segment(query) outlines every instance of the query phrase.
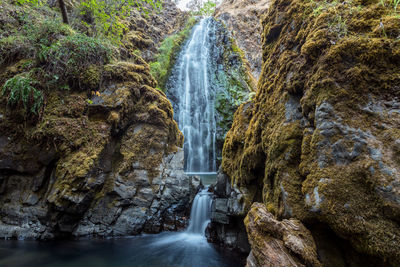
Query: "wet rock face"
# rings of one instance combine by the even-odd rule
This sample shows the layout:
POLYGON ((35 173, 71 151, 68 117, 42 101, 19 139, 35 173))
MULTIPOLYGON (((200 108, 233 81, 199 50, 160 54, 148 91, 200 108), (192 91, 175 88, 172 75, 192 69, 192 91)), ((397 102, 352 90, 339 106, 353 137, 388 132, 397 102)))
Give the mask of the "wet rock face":
POLYGON ((241 201, 243 197, 242 193, 235 188, 231 188, 230 182, 228 177, 220 171, 217 177, 217 181, 214 187, 214 197, 211 209, 211 222, 206 231, 206 235, 209 242, 215 243, 227 248, 246 255, 249 253, 250 249, 245 228, 243 222, 245 214, 244 212, 245 208, 241 201))
POLYGON ((247 259, 246 267, 267 266, 322 266, 317 257, 316 245, 310 231, 306 229, 300 221, 293 219, 277 221, 271 213, 267 211, 265 205, 258 203, 254 203, 251 208, 245 219, 246 228, 251 246, 251 252, 247 259))
POLYGON ((240 49, 244 51, 246 59, 247 59, 250 65, 253 76, 257 79, 260 75, 261 71, 261 61, 262 56, 261 39, 262 28, 260 24, 261 16, 266 13, 271 1, 269 0, 228 0, 222 2, 217 9, 215 15, 216 18, 221 20, 225 23, 227 27, 232 33, 240 49))
MULTIPOLYGON (((399 107, 399 94, 400 48, 396 38, 400 33, 389 25, 399 25, 389 9, 376 2, 364 2, 359 8, 353 3, 322 3, 314 4, 302 1, 274 1, 263 21, 263 69, 259 82, 259 89, 253 101, 242 105, 235 114, 235 119, 224 143, 222 169, 230 176, 233 185, 243 192, 247 190, 244 203, 262 202, 277 219, 297 218, 315 234, 312 225, 323 225, 322 229, 330 229, 330 233, 345 240, 354 258, 374 258, 377 266, 398 265, 400 259, 399 194, 399 166, 398 141, 400 124, 399 107), (391 34, 382 34, 378 26, 381 19, 390 29, 391 34), (338 22, 338 16, 346 20, 345 24, 338 22)), ((354 263, 351 258, 338 255, 336 260, 349 265, 354 263)), ((320 253, 322 265, 327 262, 320 253)), ((317 241, 317 249, 324 246, 317 241)))
POLYGON ((98 201, 94 207, 86 211, 83 218, 73 232, 73 235, 77 236, 98 235, 102 236, 115 235, 134 235, 142 232, 155 233, 162 231, 174 231, 184 229, 187 223, 187 213, 191 198, 189 194, 195 192, 196 188, 192 188, 189 179, 183 171, 183 150, 179 149, 177 152, 169 154, 167 157, 163 158, 162 163, 158 168, 160 172, 158 176, 152 178, 150 184, 148 175, 146 170, 141 169, 139 164, 132 172, 125 176, 117 176, 111 189, 105 196, 98 201))
POLYGON ((0 140, 0 237, 42 239, 74 235, 79 236, 111 236, 137 234, 143 232, 155 233, 164 230, 177 230, 185 227, 190 209, 190 200, 194 195, 196 190, 183 170, 182 135, 173 119, 172 107, 164 94, 154 88, 155 84, 154 79, 150 76, 147 64, 138 58, 136 62, 119 62, 105 66, 102 74, 104 81, 98 95, 91 95, 91 105, 85 101, 86 93, 72 92, 68 94, 53 92, 49 97, 49 102, 44 111, 42 121, 27 128, 20 127, 14 116, 2 104, 0 112, 3 116, 0 122, 1 133, 0 140))

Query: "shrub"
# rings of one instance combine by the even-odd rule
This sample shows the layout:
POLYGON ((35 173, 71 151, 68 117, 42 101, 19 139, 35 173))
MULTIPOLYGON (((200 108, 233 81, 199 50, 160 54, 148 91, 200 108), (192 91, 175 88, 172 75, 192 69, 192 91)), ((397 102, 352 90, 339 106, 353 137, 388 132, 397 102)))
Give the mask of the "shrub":
POLYGON ((11 35, 7 37, 0 39, 0 65, 15 61, 15 60, 27 57, 31 57, 34 53, 34 51, 28 42, 29 42, 25 36, 21 35, 11 35))
POLYGON ((60 39, 66 36, 73 34, 74 32, 69 26, 64 24, 57 20, 46 20, 40 23, 26 24, 18 31, 4 38, 0 39, 0 65, 2 65, 23 58, 35 58, 42 59, 42 52, 60 39))
POLYGON ((45 59, 45 69, 50 81, 63 84, 69 83, 74 87, 82 88, 81 87, 82 80, 80 75, 87 71, 90 66, 95 65, 104 65, 110 61, 112 53, 111 46, 106 42, 102 40, 84 35, 84 34, 77 33, 73 35, 65 37, 42 52, 45 59))
POLYGON ((7 94, 7 104, 13 106, 22 104, 25 110, 26 114, 34 113, 37 116, 43 104, 43 96, 42 92, 34 87, 37 82, 29 77, 25 77, 21 75, 17 75, 12 78, 6 81, 2 89, 2 96, 7 94))
POLYGON ((32 45, 40 51, 44 46, 48 47, 59 40, 66 36, 74 35, 74 30, 67 25, 63 23, 57 19, 53 19, 51 20, 45 20, 38 24, 26 24, 23 28, 23 33, 28 39, 32 45))
MULTIPOLYGON (((130 14, 132 9, 136 9, 143 12, 148 13, 147 7, 160 10, 162 4, 162 0, 123 0, 119 1, 97 0, 83 0, 80 4, 80 14, 87 20, 93 20, 95 24, 95 29, 97 33, 103 36, 106 36, 115 43, 119 43, 123 35, 128 29, 124 22, 124 21, 130 14)), ((91 26, 84 21, 82 23, 89 27, 91 26)))

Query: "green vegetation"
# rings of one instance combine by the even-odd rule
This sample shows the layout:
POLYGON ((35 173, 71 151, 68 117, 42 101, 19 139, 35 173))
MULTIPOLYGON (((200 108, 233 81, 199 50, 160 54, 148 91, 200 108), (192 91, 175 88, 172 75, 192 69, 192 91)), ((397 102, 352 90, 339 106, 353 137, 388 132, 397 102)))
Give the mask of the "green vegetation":
MULTIPOLYGON (((121 0, 117 1, 99 0, 84 0, 79 2, 79 6, 77 8, 79 11, 78 22, 75 21, 73 24, 83 24, 86 28, 91 30, 96 36, 105 36, 117 44, 121 41, 123 35, 128 29, 125 21, 131 13, 132 8, 148 13, 149 9, 161 10, 162 4, 161 0, 121 0)), ((17 0, 17 4, 24 6, 25 5, 33 6, 33 7, 46 5, 45 0, 17 0)), ((64 1, 62 0, 58 0, 59 7, 61 12, 64 23, 69 24, 69 20, 64 1)))
POLYGON ((397 12, 397 8, 400 3, 400 0, 381 0, 380 2, 382 6, 391 6, 393 7, 395 12, 397 12))
POLYGON ((229 72, 221 71, 217 73, 215 78, 221 86, 221 88, 225 88, 225 90, 220 90, 216 96, 215 103, 215 107, 218 112, 221 116, 221 120, 218 121, 218 127, 222 129, 224 133, 228 132, 232 124, 233 119, 233 115, 239 106, 243 103, 249 100, 249 93, 251 90, 250 86, 244 81, 245 74, 235 69, 231 69, 229 72))
POLYGON ((158 83, 158 88, 164 92, 166 83, 179 52, 181 47, 186 40, 189 36, 191 32, 192 27, 196 24, 197 20, 193 17, 190 17, 187 21, 184 29, 178 33, 177 33, 166 38, 162 43, 158 51, 155 62, 150 63, 151 74, 155 77, 158 83))
POLYGON ((230 41, 227 47, 224 51, 224 62, 225 70, 216 72, 214 79, 217 80, 221 87, 226 89, 218 92, 215 101, 215 107, 218 113, 222 115, 222 119, 218 122, 218 126, 226 133, 232 127, 233 115, 239 106, 250 99, 250 95, 253 86, 251 81, 250 74, 246 68, 247 62, 244 53, 237 45, 234 39, 230 37, 230 41), (232 65, 229 60, 234 54, 238 59, 238 63, 232 65))
POLYGON ((211 16, 214 14, 216 6, 216 1, 208 0, 207 2, 203 2, 199 0, 192 0, 191 2, 190 0, 188 7, 191 12, 193 16, 211 16))
POLYGON ((58 20, 46 20, 40 23, 30 24, 26 23, 20 31, 8 36, 0 41, 0 55, 1 59, 0 64, 6 64, 21 59, 33 59, 32 68, 36 68, 35 74, 37 79, 41 81, 45 88, 65 87, 68 83, 71 88, 80 89, 82 82, 81 76, 93 64, 101 66, 109 62, 111 58, 112 52, 110 43, 106 40, 87 36, 84 34, 77 32, 67 25, 58 20))
POLYGON ((216 2, 210 1, 210 0, 206 2, 200 7, 198 14, 204 16, 212 16, 214 14, 216 7, 216 2))
POLYGON ((17 0, 16 2, 21 5, 28 4, 35 6, 43 4, 42 3, 42 1, 40 0, 17 0))
POLYGON ((128 29, 124 20, 131 14, 131 10, 135 8, 140 11, 148 12, 148 7, 153 9, 160 10, 162 5, 161 0, 121 0, 117 1, 99 0, 83 0, 80 5, 80 13, 84 19, 82 22, 89 28, 93 29, 95 33, 107 37, 117 43, 119 43, 123 35, 128 29), (88 24, 94 19, 94 24, 92 25, 88 24))
MULTIPOLYGON (((60 18, 43 20, 43 10, 51 15, 52 10, 47 7, 28 7, 32 14, 20 16, 21 27, 11 32, 3 33, 8 35, 0 40, 0 65, 5 67, 12 66, 17 63, 18 68, 16 72, 7 72, 0 78, 3 83, 1 96, 5 97, 8 105, 24 108, 26 114, 39 115, 48 90, 69 89, 79 90, 84 89, 89 90, 93 89, 87 83, 87 74, 91 69, 92 65, 101 66, 111 61, 112 50, 109 41, 98 38, 90 37, 73 29, 69 26, 61 22, 60 18), (38 21, 33 21, 30 15, 39 17, 38 21)), ((38 4, 39 2, 26 1, 30 4, 38 4)))
POLYGON ((66 37, 48 47, 43 48, 41 55, 44 56, 46 66, 45 67, 46 73, 54 79, 63 83, 70 83, 72 86, 80 89, 81 85, 84 81, 81 77, 81 75, 86 73, 91 65, 96 65, 101 66, 109 62, 111 58, 111 49, 107 42, 81 34, 77 33, 66 37), (74 85, 77 81, 78 83, 74 85))
POLYGON ((29 77, 25 77, 21 75, 17 75, 12 78, 6 81, 2 89, 1 95, 7 95, 7 103, 12 106, 19 105, 23 105, 26 114, 32 113, 36 115, 40 112, 39 111, 43 104, 43 95, 41 91, 32 86, 38 82, 29 77))
POLYGON ((123 34, 127 31, 128 22, 124 21, 134 7, 146 13, 149 8, 161 9, 161 1, 145 0, 140 1, 126 0, 119 1, 93 0, 80 1, 78 6, 71 10, 74 15, 70 25, 63 23, 57 7, 53 10, 44 0, 6 0, 2 19, 9 18, 17 22, 5 24, 0 27, 0 66, 4 69, 0 76, 0 87, 7 104, 24 108, 27 114, 39 115, 44 104, 45 97, 52 90, 77 90, 90 92, 98 90, 101 80, 103 66, 119 56, 119 51, 118 47, 123 34))

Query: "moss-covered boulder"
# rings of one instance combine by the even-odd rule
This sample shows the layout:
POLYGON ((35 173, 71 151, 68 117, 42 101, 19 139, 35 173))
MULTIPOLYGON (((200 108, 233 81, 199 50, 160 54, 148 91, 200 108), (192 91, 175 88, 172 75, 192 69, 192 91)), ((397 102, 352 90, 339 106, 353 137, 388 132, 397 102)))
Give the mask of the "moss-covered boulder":
POLYGON ((40 122, 35 125, 21 125, 15 121, 13 111, 5 109, 6 105, 2 105, 0 126, 2 130, 0 163, 1 173, 1 227, 0 236, 6 237, 50 238, 54 235, 68 234, 85 235, 117 235, 136 234, 142 231, 157 232, 164 229, 173 230, 186 225, 181 216, 186 216, 190 190, 189 180, 183 171, 183 155, 182 146, 183 138, 174 119, 171 105, 163 93, 154 88, 155 83, 149 72, 149 65, 124 62, 106 65, 101 75, 104 84, 96 93, 89 97, 84 93, 73 93, 55 92, 50 94, 40 122), (126 218, 138 220, 135 224, 130 224, 126 218), (173 219, 164 217, 168 213, 173 219), (142 219, 135 218, 140 215, 142 219))
POLYGON ((398 265, 400 258, 400 232, 399 221, 400 207, 398 154, 400 61, 399 22, 398 15, 390 1, 308 1, 286 0, 273 2, 263 21, 263 65, 258 91, 253 101, 244 105, 236 112, 234 122, 224 144, 222 167, 236 187, 251 191, 246 202, 260 201, 278 218, 296 218, 302 221, 314 235, 322 263, 327 266, 375 264, 379 266, 398 265), (327 236, 332 236, 340 244, 326 248, 327 236))

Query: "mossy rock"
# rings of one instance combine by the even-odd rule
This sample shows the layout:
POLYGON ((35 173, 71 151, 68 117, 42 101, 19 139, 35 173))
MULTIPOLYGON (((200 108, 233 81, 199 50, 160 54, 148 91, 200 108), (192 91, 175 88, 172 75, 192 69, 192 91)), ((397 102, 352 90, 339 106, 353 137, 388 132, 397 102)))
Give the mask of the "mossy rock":
POLYGON ((261 184, 263 203, 279 218, 294 217, 309 225, 322 224, 333 230, 336 235, 349 241, 356 254, 380 259, 380 265, 388 264, 395 266, 400 262, 400 230, 398 217, 400 206, 397 149, 393 144, 397 142, 396 131, 400 126, 398 109, 400 98, 398 87, 400 80, 400 44, 397 36, 398 14, 388 2, 368 1, 339 2, 335 1, 309 1, 286 0, 273 2, 263 21, 263 68, 256 95, 251 103, 243 105, 236 113, 233 125, 225 140, 222 167, 232 179, 232 183, 249 188, 261 184))

